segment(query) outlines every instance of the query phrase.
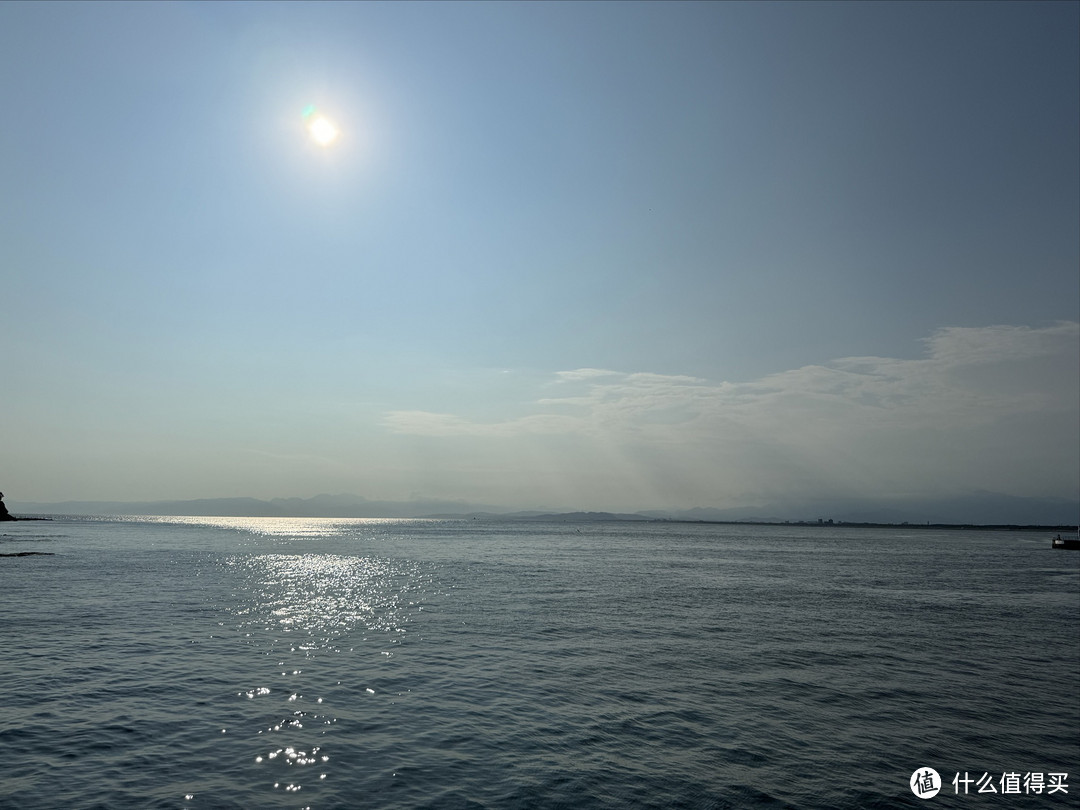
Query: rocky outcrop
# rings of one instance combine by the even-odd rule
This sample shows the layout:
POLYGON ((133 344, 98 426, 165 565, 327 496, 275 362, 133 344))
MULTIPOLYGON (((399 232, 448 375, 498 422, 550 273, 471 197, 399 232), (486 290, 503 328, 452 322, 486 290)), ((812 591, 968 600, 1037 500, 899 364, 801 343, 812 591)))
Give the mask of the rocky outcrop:
POLYGON ((3 502, 3 493, 0 493, 0 521, 14 521, 18 519, 13 516, 11 516, 3 502))

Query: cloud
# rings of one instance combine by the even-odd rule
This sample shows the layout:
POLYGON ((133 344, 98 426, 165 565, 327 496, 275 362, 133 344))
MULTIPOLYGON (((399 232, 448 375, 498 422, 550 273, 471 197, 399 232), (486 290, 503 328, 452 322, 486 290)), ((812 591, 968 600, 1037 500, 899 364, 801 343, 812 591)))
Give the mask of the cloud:
POLYGON ((1071 350, 1075 351, 1078 343, 1078 324, 1074 322, 1061 322, 1051 327, 1039 329, 1022 326, 994 326, 982 328, 949 327, 941 329, 925 340, 931 357, 935 361, 948 364, 974 364, 1029 360, 1034 358, 1054 356, 1071 350))
POLYGON ((582 368, 577 370, 556 372, 556 377, 561 381, 567 382, 581 380, 587 380, 599 377, 624 376, 620 372, 608 370, 588 368, 582 368))
POLYGON ((451 437, 462 436, 502 438, 525 434, 546 434, 572 432, 573 426, 565 416, 541 414, 503 421, 486 423, 469 421, 459 416, 421 411, 394 411, 385 416, 383 424, 393 432, 406 435, 451 437))
POLYGON ((477 421, 458 415, 399 410, 386 416, 384 423, 393 433, 500 441, 493 457, 513 443, 564 440, 567 476, 633 476, 640 488, 708 503, 724 495, 746 499, 754 493, 939 494, 983 489, 1014 494, 1077 496, 1080 431, 1080 323, 1066 322, 1040 329, 1014 326, 954 327, 939 330, 924 341, 926 352, 921 358, 850 357, 782 372, 749 382, 710 382, 696 377, 586 369, 557 372, 526 415, 504 420, 477 421))

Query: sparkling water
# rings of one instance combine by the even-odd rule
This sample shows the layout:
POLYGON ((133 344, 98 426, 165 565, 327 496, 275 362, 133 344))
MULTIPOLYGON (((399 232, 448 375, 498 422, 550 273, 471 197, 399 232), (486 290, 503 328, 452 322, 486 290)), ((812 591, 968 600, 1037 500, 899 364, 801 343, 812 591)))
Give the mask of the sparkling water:
POLYGON ((1080 807, 1080 553, 1050 550, 1050 535, 1031 533, 618 522, 573 525, 523 522, 226 518, 55 519, 0 527, 0 553, 48 552, 50 556, 0 557, 0 808, 174 808, 757 807, 848 808, 923 806, 908 783, 916 769, 934 768, 943 787, 926 807, 1080 807), (1065 774, 1065 790, 1003 794, 1007 774, 1065 774), (978 791, 985 774, 997 793, 978 791))

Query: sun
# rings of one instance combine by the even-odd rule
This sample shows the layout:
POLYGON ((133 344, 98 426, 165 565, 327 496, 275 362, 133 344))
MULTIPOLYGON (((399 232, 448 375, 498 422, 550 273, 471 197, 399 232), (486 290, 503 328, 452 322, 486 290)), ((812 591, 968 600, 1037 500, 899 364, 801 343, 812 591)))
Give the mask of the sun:
POLYGON ((319 146, 327 147, 334 143, 340 135, 340 131, 332 121, 317 111, 312 105, 304 110, 304 119, 306 127, 312 138, 319 146))
POLYGON ((309 132, 317 144, 325 147, 330 145, 339 137, 339 130, 330 120, 323 116, 318 116, 311 121, 308 125, 309 132))

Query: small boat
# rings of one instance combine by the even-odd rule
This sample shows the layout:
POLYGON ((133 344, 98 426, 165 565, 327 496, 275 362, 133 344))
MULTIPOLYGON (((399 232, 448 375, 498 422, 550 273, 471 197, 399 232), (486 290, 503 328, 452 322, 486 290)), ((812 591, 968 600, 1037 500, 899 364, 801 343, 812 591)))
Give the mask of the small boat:
POLYGON ((1079 531, 1077 539, 1063 539, 1060 534, 1053 538, 1052 543, 1052 549, 1080 550, 1080 533, 1079 531))

